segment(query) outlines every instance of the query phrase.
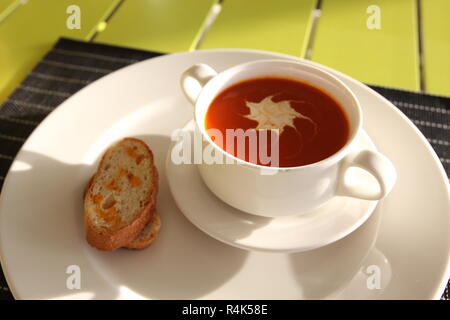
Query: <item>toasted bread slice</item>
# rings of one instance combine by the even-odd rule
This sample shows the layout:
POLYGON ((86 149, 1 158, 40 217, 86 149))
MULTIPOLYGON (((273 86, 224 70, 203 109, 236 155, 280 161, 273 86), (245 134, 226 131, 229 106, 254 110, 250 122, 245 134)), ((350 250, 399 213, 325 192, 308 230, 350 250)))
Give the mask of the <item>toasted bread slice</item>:
MULTIPOLYGON (((152 214, 150 220, 137 237, 127 245, 122 248, 133 249, 139 250, 147 247, 156 240, 159 234, 159 231, 161 227, 161 221, 159 213, 155 209, 152 214)), ((92 183, 93 179, 93 175, 88 183, 83 196, 85 198, 87 191, 92 183)))
POLYGON ((143 249, 147 247, 157 239, 161 225, 161 221, 159 213, 155 210, 149 222, 148 223, 137 237, 137 238, 124 247, 130 249, 143 249))
POLYGON ((84 198, 84 219, 86 230, 86 239, 90 245, 100 250, 111 251, 127 245, 135 240, 150 220, 156 203, 156 197, 158 189, 158 175, 152 152, 143 141, 133 138, 125 138, 112 146, 105 152, 97 170, 89 184, 84 198))

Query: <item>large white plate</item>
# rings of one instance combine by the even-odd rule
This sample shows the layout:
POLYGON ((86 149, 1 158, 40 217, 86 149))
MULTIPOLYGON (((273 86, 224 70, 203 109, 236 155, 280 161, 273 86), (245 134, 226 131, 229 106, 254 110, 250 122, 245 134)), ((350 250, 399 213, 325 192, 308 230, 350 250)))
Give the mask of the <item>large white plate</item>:
POLYGON ((379 149, 392 160, 398 170, 398 181, 392 193, 383 201, 365 224, 344 239, 322 248, 303 253, 283 254, 249 252, 226 245, 206 235, 187 221, 175 205, 167 186, 164 169, 164 161, 172 131, 185 125, 192 117, 192 110, 183 97, 178 84, 180 73, 193 63, 207 63, 219 70, 247 61, 271 58, 295 59, 291 57, 265 52, 237 50, 213 50, 169 55, 138 63, 107 76, 80 91, 57 108, 34 132, 24 145, 6 178, 0 201, 0 261, 15 298, 124 298, 289 299, 342 297, 347 298, 419 299, 438 298, 442 292, 449 275, 450 235, 450 206, 448 182, 441 164, 426 140, 406 117, 386 100, 362 84, 341 74, 336 73, 355 93, 361 101, 364 114, 364 128, 379 149), (110 143, 123 136, 134 136, 147 141, 154 151, 161 178, 158 205, 163 223, 159 239, 149 248, 139 252, 123 250, 107 254, 93 249, 85 242, 82 218, 82 199, 83 189, 94 169, 99 156, 110 143), (80 266, 81 290, 67 289, 68 269, 72 265, 80 266), (380 290, 368 285, 367 271, 378 275, 373 268, 377 268, 382 279, 380 290))

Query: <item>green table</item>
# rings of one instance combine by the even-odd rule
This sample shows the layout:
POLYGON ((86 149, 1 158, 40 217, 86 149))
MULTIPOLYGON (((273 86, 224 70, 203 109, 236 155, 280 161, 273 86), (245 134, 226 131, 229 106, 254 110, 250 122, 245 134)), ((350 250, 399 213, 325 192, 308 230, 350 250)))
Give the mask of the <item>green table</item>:
POLYGON ((346 73, 365 83, 448 96, 450 91, 450 38, 447 33, 450 28, 450 19, 446 16, 450 10, 450 0, 287 0, 283 1, 265 0, 98 0, 0 0, 0 102, 4 101, 25 76, 61 36, 122 46, 165 52, 175 52, 199 49, 222 48, 244 48, 274 51, 313 60, 346 73), (77 29, 77 17, 80 25, 77 29))

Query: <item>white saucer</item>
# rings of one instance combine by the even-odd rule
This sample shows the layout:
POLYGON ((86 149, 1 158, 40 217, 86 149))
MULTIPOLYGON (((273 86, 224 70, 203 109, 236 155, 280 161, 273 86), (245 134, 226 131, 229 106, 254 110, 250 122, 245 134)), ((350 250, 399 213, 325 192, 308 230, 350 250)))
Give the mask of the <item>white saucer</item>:
MULTIPOLYGON (((171 161, 171 150, 178 144, 182 144, 184 140, 179 142, 173 142, 169 149, 166 161, 166 173, 170 189, 176 203, 185 216, 189 220, 202 231, 216 239, 233 246, 249 250, 281 252, 299 252, 314 249, 331 243, 346 236, 360 226, 371 215, 378 201, 370 201, 353 198, 336 196, 319 208, 305 214, 287 217, 267 218, 243 212, 227 204, 214 195, 203 182, 195 164, 184 164, 178 165, 171 161)), ((373 142, 364 131, 356 149, 376 150, 373 142)), ((354 170, 351 178, 357 181, 364 180, 369 184, 373 182, 368 174, 361 170, 354 170)), ((190 121, 184 129, 193 135, 194 122, 190 121)))

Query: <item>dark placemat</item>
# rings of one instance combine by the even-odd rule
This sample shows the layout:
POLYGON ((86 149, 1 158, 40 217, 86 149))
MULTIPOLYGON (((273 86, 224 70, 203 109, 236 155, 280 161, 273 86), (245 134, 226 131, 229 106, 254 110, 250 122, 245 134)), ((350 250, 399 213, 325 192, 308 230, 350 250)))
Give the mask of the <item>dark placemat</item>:
MULTIPOLYGON (((49 113, 66 99, 85 86, 103 76, 123 67, 139 61, 161 55, 160 53, 142 51, 111 46, 61 39, 54 47, 40 62, 17 89, 6 101, 0 109, 0 184, 2 184, 5 176, 15 156, 27 138, 36 127, 49 113)), ((449 136, 450 124, 450 98, 446 98, 372 86, 376 90, 392 102, 408 116, 419 128, 431 143, 443 163, 448 176, 450 172, 449 136)), ((13 299, 3 274, 0 267, 0 299, 13 299)), ((448 300, 449 284, 442 298, 448 300)))

